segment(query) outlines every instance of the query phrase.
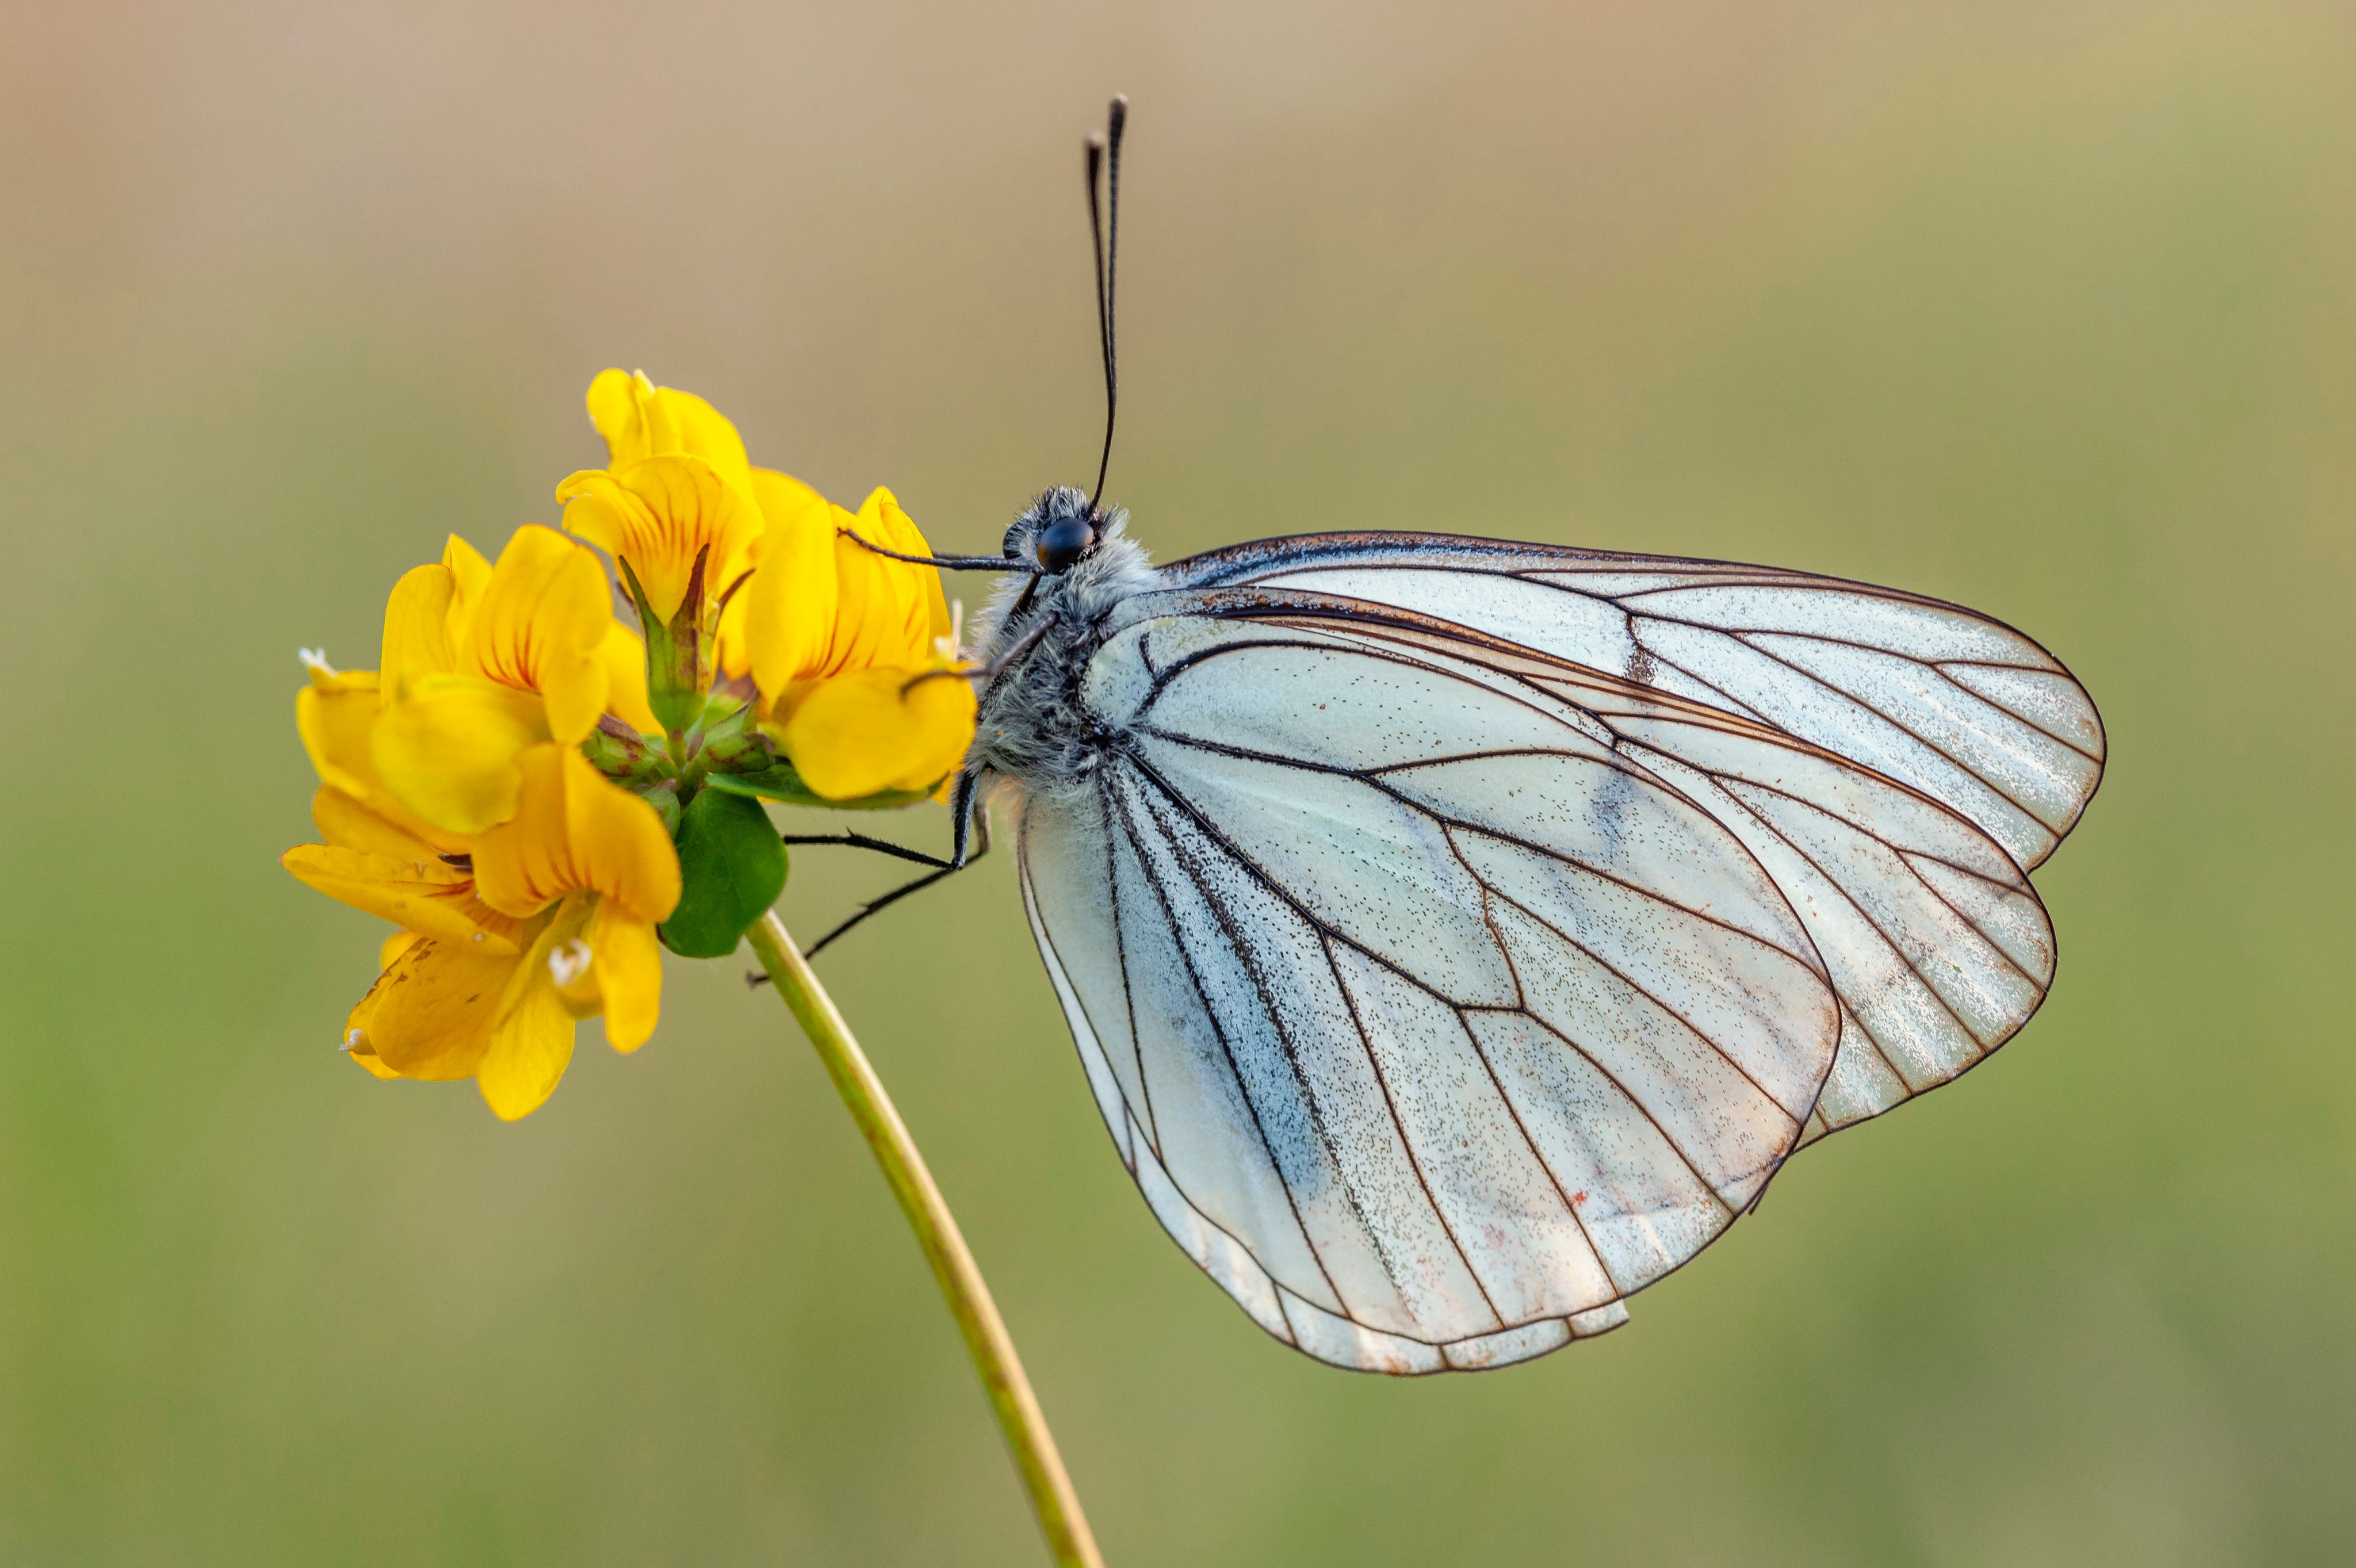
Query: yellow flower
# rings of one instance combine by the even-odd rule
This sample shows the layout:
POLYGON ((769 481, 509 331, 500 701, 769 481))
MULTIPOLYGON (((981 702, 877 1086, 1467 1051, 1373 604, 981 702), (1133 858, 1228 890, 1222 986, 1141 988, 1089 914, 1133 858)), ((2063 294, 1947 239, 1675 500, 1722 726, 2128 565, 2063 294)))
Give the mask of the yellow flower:
POLYGON ((641 644, 615 618, 605 572, 587 551, 549 528, 519 529, 495 566, 454 535, 440 564, 414 568, 397 583, 387 606, 380 681, 382 713, 369 738, 373 764, 387 790, 424 822, 447 832, 477 833, 514 814, 519 787, 517 757, 527 746, 550 741, 577 746, 609 709, 641 732, 656 727, 645 696, 641 644))
POLYGON ((327 784, 314 796, 313 815, 325 843, 296 846, 282 856, 282 864, 301 880, 336 898, 423 936, 433 936, 495 956, 513 956, 520 922, 492 908, 477 897, 467 855, 443 850, 327 784))
POLYGON ((929 554, 927 542, 888 490, 877 489, 854 516, 787 474, 751 466, 735 428, 703 399, 612 369, 598 375, 588 393, 589 414, 608 445, 609 468, 574 473, 558 489, 569 531, 603 547, 635 575, 657 620, 668 626, 681 615, 699 638, 694 671, 659 677, 702 689, 714 675, 752 673, 766 698, 761 717, 810 789, 830 799, 852 800, 887 790, 928 790, 954 768, 971 741, 973 698, 961 679, 915 679, 948 670, 955 655, 949 615, 936 570, 881 556, 847 538, 846 531, 901 554, 929 554), (731 595, 749 569, 750 585, 731 595))
POLYGON ((643 375, 608 370, 594 380, 587 397, 590 417, 608 445, 609 467, 575 472, 559 485, 555 498, 565 506, 564 527, 597 545, 634 573, 658 620, 669 625, 686 601, 701 559, 702 573, 691 621, 707 637, 718 629, 708 623, 723 595, 749 568, 755 542, 763 532, 763 516, 743 443, 731 423, 702 399, 669 388, 657 388, 643 375))
POLYGON ((977 703, 970 683, 959 673, 869 668, 807 684, 788 697, 774 732, 802 780, 815 793, 831 800, 853 800, 886 791, 930 792, 956 769, 972 741, 977 703))
POLYGON ((734 425, 704 399, 675 389, 655 387, 643 372, 630 373, 610 368, 594 378, 585 398, 592 422, 607 444, 611 467, 617 471, 656 456, 683 454, 702 459, 748 499, 753 499, 746 450, 734 425))
POLYGON ((513 1120, 542 1104, 570 1061, 576 1019, 601 1015, 613 1045, 632 1050, 650 1036, 660 1010, 659 924, 675 917, 681 951, 717 950, 775 895, 785 866, 765 818, 711 810, 719 774, 767 775, 781 749, 801 783, 777 782, 781 797, 886 804, 943 786, 971 744, 976 705, 936 571, 876 553, 849 535, 909 556, 928 555, 926 540, 886 489, 850 514, 785 474, 751 467, 734 426, 702 400, 611 370, 589 389, 589 413, 607 442, 610 467, 574 474, 559 488, 566 529, 520 528, 494 564, 454 535, 438 562, 406 573, 387 601, 380 670, 337 674, 311 655, 312 682, 297 698, 297 726, 322 781, 312 806, 323 842, 288 851, 283 864, 305 883, 400 928, 380 946, 379 979, 348 1019, 347 1049, 379 1078, 473 1079, 498 1115, 513 1120), (584 541, 607 552, 644 607, 647 639, 615 618, 612 585, 584 541), (703 832, 683 907, 682 865, 666 821, 703 832), (714 854, 716 822, 743 839, 714 854), (719 672, 751 682, 711 690, 719 672))
POLYGON ((335 897, 404 926, 382 952, 383 973, 347 1020, 347 1049, 377 1076, 433 1079, 475 1078, 487 1103, 508 1121, 534 1111, 554 1089, 571 1058, 576 1020, 604 1014, 610 1043, 631 1051, 650 1036, 659 1010, 660 968, 654 928, 678 903, 680 874, 668 833, 650 805, 605 781, 571 746, 547 742, 528 747, 515 759, 521 782, 516 814, 476 841, 472 858, 432 854, 432 845, 385 821, 322 811, 318 817, 327 845, 300 846, 284 857, 290 872, 335 897))
MULTIPOLYGON (((373 735, 383 710, 378 672, 370 670, 336 673, 314 664, 311 683, 296 696, 297 728, 307 753, 323 783, 321 800, 332 794, 337 801, 327 809, 341 821, 359 812, 390 824, 403 839, 426 844, 434 853, 466 850, 466 836, 435 827, 407 808, 385 788, 374 763, 373 735)), ((322 809, 315 800, 315 818, 322 809)))
POLYGON ((754 471, 768 525, 750 588, 744 632, 753 673, 765 700, 764 719, 807 786, 828 800, 852 800, 887 790, 929 790, 954 769, 972 740, 975 703, 969 682, 949 672, 957 656, 950 618, 936 569, 877 554, 848 534, 905 555, 929 555, 927 542, 888 489, 876 489, 855 516, 785 476, 754 471))

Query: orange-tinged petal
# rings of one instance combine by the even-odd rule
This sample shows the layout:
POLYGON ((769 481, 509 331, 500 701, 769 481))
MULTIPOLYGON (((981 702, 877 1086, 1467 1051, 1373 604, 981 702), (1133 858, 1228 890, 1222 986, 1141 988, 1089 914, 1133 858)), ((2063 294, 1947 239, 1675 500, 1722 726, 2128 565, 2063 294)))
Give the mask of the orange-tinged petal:
POLYGON ((654 386, 643 372, 628 373, 611 368, 594 378, 587 394, 588 413, 608 446, 610 467, 619 469, 658 455, 684 454, 702 458, 740 491, 751 496, 746 451, 734 426, 705 400, 691 393, 654 386))
POLYGON ((518 530, 499 559, 474 611, 457 669, 511 687, 539 693, 546 699, 546 724, 555 739, 576 743, 592 730, 605 706, 609 676, 603 648, 615 619, 605 572, 593 555, 554 530, 530 525, 518 530))
POLYGON ((658 618, 668 623, 684 600, 700 553, 706 559, 703 589, 707 604, 727 585, 732 567, 740 570, 762 528, 763 517, 751 499, 701 457, 676 453, 653 456, 616 471, 582 470, 560 484, 555 498, 565 505, 564 528, 630 565, 658 618))
POLYGON ((609 782, 572 746, 552 744, 530 747, 516 758, 521 782, 519 808, 512 820, 484 834, 473 851, 477 892, 493 908, 519 917, 530 915, 570 893, 596 891, 641 920, 656 922, 669 916, 680 897, 680 876, 675 850, 659 817, 646 801, 609 782))
POLYGON ((452 833, 475 834, 515 814, 520 784, 515 759, 524 748, 552 738, 541 697, 476 676, 426 676, 405 684, 380 716, 373 732, 369 755, 385 790, 429 824, 452 833))
MULTIPOLYGON (((753 480, 765 519, 755 576, 737 598, 745 605, 742 624, 746 656, 761 689, 773 693, 823 669, 831 645, 841 596, 836 566, 837 510, 802 482, 771 470, 754 469, 753 480)), ((728 652, 728 622, 723 621, 723 660, 728 652)))
POLYGON ((647 655, 643 639, 618 621, 614 621, 600 651, 609 674, 605 710, 642 735, 660 732, 662 725, 651 710, 648 692, 647 655))
POLYGON ((475 1073, 483 1099, 502 1120, 514 1121, 537 1109, 555 1089, 568 1065, 574 1043, 575 1020, 562 998, 548 962, 551 952, 572 939, 562 934, 569 922, 560 918, 544 930, 510 976, 475 1073))
POLYGON ((802 695, 780 726, 783 746, 802 779, 814 792, 831 800, 854 800, 889 789, 929 790, 961 761, 973 738, 976 701, 969 682, 958 675, 943 675, 909 684, 920 671, 868 669, 823 680, 802 695))
MULTIPOLYGON (((936 570, 879 554, 839 532, 835 542, 840 599, 831 648, 819 673, 833 674, 877 667, 924 668, 933 660, 933 606, 942 600, 936 570)), ((905 554, 929 553, 926 541, 887 489, 879 488, 867 498, 856 518, 838 513, 838 529, 854 531, 859 538, 905 554)), ((945 632, 948 615, 944 607, 939 617, 945 632)))
POLYGON ((404 1078, 435 1080, 461 1079, 473 1074, 489 1050, 501 1001, 522 960, 511 952, 503 956, 485 954, 428 936, 400 953, 354 1014, 351 1026, 360 1036, 348 1042, 355 1052, 363 1045, 385 1066, 404 1078))
POLYGON ((451 634, 452 607, 456 589, 454 574, 445 566, 436 564, 413 567, 397 582, 389 598, 385 614, 380 668, 385 697, 402 676, 449 672, 457 667, 451 634))
POLYGON ((513 954, 516 920, 488 908, 476 897, 471 873, 437 858, 402 858, 324 845, 300 845, 282 854, 282 865, 300 880, 339 901, 425 936, 436 937, 455 946, 471 946, 486 953, 513 954))
POLYGON ((594 977, 602 1003, 607 1040, 617 1051, 633 1051, 649 1037, 658 1022, 661 973, 659 948, 654 925, 634 916, 611 900, 602 901, 584 937, 591 953, 590 973, 594 977))

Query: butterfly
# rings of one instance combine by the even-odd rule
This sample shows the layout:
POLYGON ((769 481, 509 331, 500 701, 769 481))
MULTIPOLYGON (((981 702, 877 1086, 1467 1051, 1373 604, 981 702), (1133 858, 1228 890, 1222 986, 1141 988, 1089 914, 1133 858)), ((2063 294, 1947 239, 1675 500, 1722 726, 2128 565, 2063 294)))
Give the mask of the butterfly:
POLYGON ((938 566, 1007 574, 983 633, 978 738, 951 790, 956 847, 921 887, 988 848, 988 805, 1010 817, 1028 920, 1117 1153, 1170 1237, 1267 1332, 1324 1363, 1395 1374, 1505 1366, 1620 1326, 1627 1297, 1685 1263, 1749 1209, 1798 1148, 1950 1081, 2023 1027, 2053 983, 2054 931, 2029 876, 2078 822, 2103 775, 2104 732, 2089 696, 2051 653, 1999 621, 1936 599, 1796 571, 1433 534, 1353 532, 1260 540, 1155 566, 1101 494, 1118 393, 1113 316, 1122 100, 1087 166, 1108 413, 1097 488, 1049 489, 1008 530, 1000 555, 925 557, 938 566))

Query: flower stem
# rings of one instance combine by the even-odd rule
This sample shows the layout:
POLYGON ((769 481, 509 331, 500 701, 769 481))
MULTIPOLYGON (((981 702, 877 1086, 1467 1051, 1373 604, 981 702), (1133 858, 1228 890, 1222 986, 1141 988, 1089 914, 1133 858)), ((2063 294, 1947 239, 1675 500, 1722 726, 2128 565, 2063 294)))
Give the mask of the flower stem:
POLYGON ((979 1268, 905 1125, 839 1012, 774 910, 756 922, 745 935, 767 973, 812 1042, 916 1234, 979 1372, 1056 1563, 1068 1568, 1102 1568, 1101 1557, 1035 1396, 979 1268))

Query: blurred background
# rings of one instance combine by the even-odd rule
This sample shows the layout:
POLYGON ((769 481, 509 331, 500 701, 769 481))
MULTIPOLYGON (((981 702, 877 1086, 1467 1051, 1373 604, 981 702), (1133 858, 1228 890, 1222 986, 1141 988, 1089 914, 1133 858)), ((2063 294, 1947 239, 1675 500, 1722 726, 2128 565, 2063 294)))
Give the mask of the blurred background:
MULTIPOLYGON (((0 519, 5 533, 0 897, 0 1561, 12 1564, 1033 1564, 1043 1558, 1010 1466, 919 1254, 808 1047, 737 961, 671 965, 658 1039, 623 1059, 591 1030, 553 1101, 510 1128, 464 1086, 379 1085, 333 1049, 380 933, 283 874, 314 783, 291 725, 298 644, 372 664, 385 591, 454 530, 492 548, 600 451, 581 397, 607 364, 710 396, 772 463, 849 502, 888 482, 941 548, 986 549, 1032 490, 1091 477, 1100 419, 1078 146, 1116 88, 1135 97, 1122 264, 1123 430, 1109 488, 1163 556, 1288 530, 1408 526, 1779 563, 1950 596, 2029 629, 2084 679, 2111 726, 2109 782, 2040 883, 2064 948, 2051 1004, 1987 1071, 1808 1154, 1752 1219, 1601 1340, 1507 1372, 1394 1383, 1322 1369, 1265 1337, 1162 1237, 1109 1150, 1000 859, 876 922, 820 961, 964 1219, 1115 1564, 2179 1564, 2342 1562, 2356 1527, 2356 1031, 2350 999, 2356 363, 2356 16, 2336 4, 1178 5, 235 4, 15 7, 0 28, 0 519)), ((785 907, 807 938, 895 872, 808 851, 785 907)), ((888 827, 937 845, 947 822, 928 807, 888 827)))

